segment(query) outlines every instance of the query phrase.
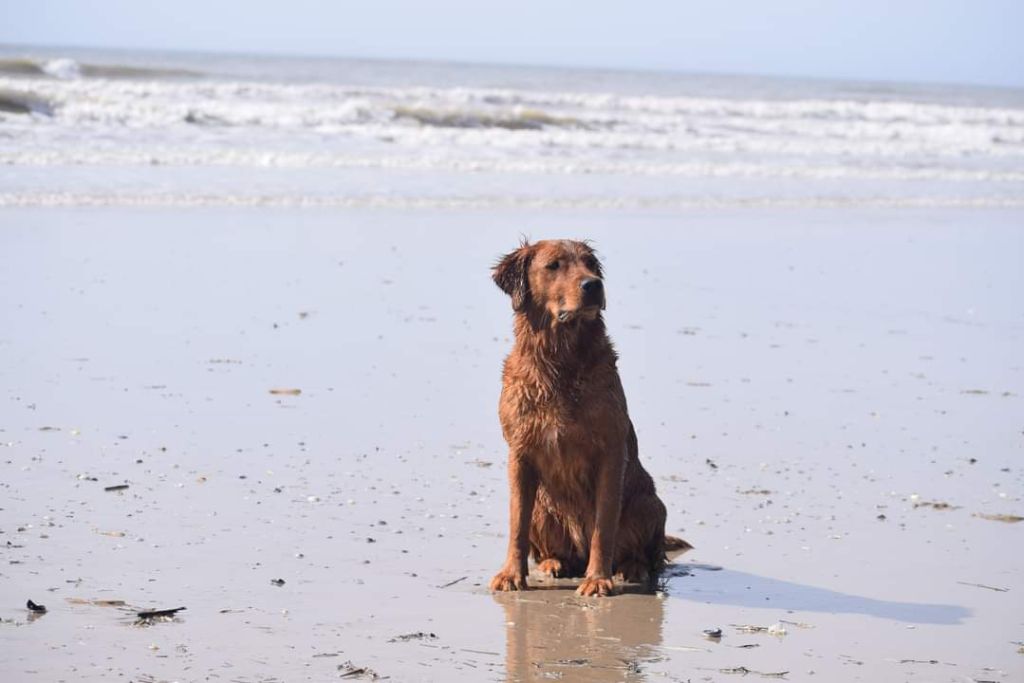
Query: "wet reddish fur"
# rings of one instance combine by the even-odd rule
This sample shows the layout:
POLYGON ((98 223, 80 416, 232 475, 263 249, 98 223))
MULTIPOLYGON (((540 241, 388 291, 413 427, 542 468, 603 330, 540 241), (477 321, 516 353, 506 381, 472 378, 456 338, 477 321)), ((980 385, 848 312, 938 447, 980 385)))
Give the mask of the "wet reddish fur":
POLYGON ((495 282, 513 299, 515 344, 504 365, 499 414, 504 436, 509 445, 510 537, 506 563, 491 582, 491 590, 518 590, 527 588, 528 554, 537 562, 539 571, 555 576, 584 576, 578 591, 581 595, 605 595, 613 591, 613 574, 631 582, 649 579, 665 565, 665 550, 690 547, 682 540, 664 537, 665 507, 656 494, 654 483, 638 460, 637 443, 616 365, 617 357, 602 320, 603 296, 599 305, 584 305, 580 284, 584 279, 601 278, 601 266, 589 244, 571 241, 547 241, 525 245, 503 258, 493 271, 495 282))

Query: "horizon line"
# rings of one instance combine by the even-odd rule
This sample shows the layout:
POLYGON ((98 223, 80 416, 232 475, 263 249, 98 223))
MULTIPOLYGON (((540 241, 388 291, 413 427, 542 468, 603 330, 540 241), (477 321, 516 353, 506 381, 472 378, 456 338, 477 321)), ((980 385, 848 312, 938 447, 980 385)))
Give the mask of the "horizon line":
POLYGON ((930 80, 914 81, 910 80, 843 76, 823 76, 783 73, 759 73, 707 70, 689 70, 676 67, 656 67, 620 66, 484 60, 476 61, 454 58, 308 53, 285 50, 272 50, 261 52, 247 50, 170 48, 164 47, 115 46, 25 43, 0 41, 0 49, 87 50, 132 53, 232 56, 241 57, 358 61, 404 63, 422 63, 468 67, 530 68, 544 70, 560 70, 690 76, 708 76, 739 79, 762 78, 777 80, 820 83, 833 82, 865 85, 944 86, 960 89, 984 89, 1017 92, 1024 92, 1024 85, 1010 85, 1002 83, 930 80))

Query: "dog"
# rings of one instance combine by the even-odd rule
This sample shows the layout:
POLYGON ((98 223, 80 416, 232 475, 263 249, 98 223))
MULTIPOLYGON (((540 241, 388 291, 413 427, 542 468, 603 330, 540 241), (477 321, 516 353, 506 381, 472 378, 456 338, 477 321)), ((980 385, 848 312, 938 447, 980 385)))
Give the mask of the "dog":
POLYGON ((637 441, 617 368, 617 357, 601 315, 606 306, 602 266, 589 242, 553 240, 528 243, 501 258, 492 271, 493 280, 511 299, 514 316, 515 345, 504 363, 499 412, 503 435, 509 446, 510 526, 508 551, 504 565, 489 583, 492 591, 526 590, 529 556, 535 560, 539 572, 554 577, 584 577, 576 592, 582 596, 606 596, 615 592, 615 578, 632 583, 651 580, 666 564, 666 551, 690 549, 684 540, 665 536, 666 508, 657 495, 653 480, 639 462, 637 441))

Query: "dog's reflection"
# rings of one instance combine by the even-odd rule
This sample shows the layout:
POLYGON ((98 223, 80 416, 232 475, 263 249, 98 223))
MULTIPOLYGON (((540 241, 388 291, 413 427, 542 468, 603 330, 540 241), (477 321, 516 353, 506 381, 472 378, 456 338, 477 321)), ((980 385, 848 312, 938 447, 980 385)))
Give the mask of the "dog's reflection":
POLYGON ((506 668, 508 681, 560 680, 565 681, 642 681, 645 662, 654 656, 653 648, 661 643, 664 612, 663 601, 648 591, 630 592, 628 585, 624 594, 608 598, 577 598, 571 585, 558 582, 541 583, 531 575, 531 590, 525 592, 497 593, 493 598, 503 606, 506 620, 506 668))

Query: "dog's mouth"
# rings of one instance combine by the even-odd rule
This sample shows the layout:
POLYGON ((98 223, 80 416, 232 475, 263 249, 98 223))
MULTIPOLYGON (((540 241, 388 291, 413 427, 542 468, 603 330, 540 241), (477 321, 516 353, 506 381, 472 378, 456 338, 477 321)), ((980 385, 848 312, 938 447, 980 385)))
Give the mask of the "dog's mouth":
POLYGON ((604 307, 599 304, 591 304, 572 310, 566 309, 560 310, 557 315, 557 320, 561 323, 566 323, 571 322, 577 319, 584 319, 591 320, 595 319, 600 312, 604 307))

